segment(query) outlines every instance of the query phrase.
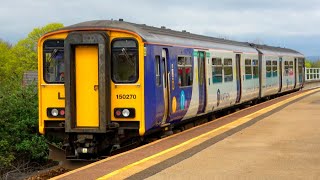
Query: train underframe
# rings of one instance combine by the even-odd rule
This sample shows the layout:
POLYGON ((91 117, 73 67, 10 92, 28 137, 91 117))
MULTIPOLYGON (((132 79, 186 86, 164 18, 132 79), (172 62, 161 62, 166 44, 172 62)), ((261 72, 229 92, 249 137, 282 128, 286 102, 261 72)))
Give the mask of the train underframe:
POLYGON ((93 160, 98 159, 116 154, 139 145, 143 139, 139 135, 139 129, 135 127, 122 127, 117 123, 112 123, 112 126, 109 126, 107 131, 104 133, 95 133, 83 131, 84 132, 65 132, 65 128, 63 126, 63 122, 60 122, 60 127, 54 127, 46 128, 46 136, 49 142, 60 142, 57 144, 61 144, 61 149, 65 150, 66 158, 72 160, 93 160))

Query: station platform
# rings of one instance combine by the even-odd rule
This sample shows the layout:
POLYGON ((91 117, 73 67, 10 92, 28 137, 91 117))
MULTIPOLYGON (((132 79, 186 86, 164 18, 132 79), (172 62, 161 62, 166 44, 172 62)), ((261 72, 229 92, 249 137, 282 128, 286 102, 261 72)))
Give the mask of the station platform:
POLYGON ((287 95, 253 106, 185 131, 118 155, 91 164, 59 176, 52 179, 178 179, 320 179, 320 88, 310 90, 301 91, 287 95))

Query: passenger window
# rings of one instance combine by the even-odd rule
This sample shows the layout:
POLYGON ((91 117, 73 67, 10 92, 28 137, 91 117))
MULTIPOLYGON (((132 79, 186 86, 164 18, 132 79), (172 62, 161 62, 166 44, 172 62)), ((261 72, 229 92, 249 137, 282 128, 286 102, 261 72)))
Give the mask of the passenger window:
POLYGON ((293 72, 294 66, 293 65, 293 61, 289 61, 289 75, 293 75, 293 74, 294 70, 293 72))
POLYGON ((192 66, 193 68, 191 57, 178 57, 178 83, 180 87, 191 86, 193 82, 193 75, 192 66))
POLYGON ((222 81, 222 62, 221 58, 212 58, 212 79, 213 83, 221 83, 222 81))
POLYGON ((253 78, 255 79, 259 77, 259 61, 258 60, 254 60, 252 61, 253 71, 253 78))
POLYGON ((277 77, 278 75, 278 70, 276 69, 278 69, 277 65, 277 61, 272 61, 273 77, 277 77))
POLYGON ((223 67, 224 71, 224 82, 228 82, 233 81, 233 72, 232 63, 232 59, 224 59, 224 63, 223 67))
POLYGON ((285 66, 284 64, 285 68, 284 66, 285 70, 284 76, 288 76, 289 74, 289 65, 288 61, 284 61, 285 66))
POLYGON ((159 86, 161 85, 161 81, 160 70, 160 56, 158 55, 156 56, 155 57, 155 62, 156 76, 156 85, 159 86))
POLYGON ((245 79, 252 79, 252 70, 251 59, 245 59, 245 79))
POLYGON ((112 50, 111 54, 112 58, 112 70, 111 68, 112 76, 112 80, 116 83, 133 83, 137 81, 138 79, 138 48, 136 41, 128 39, 122 39, 120 40, 116 40, 112 42, 112 50))
POLYGON ((270 60, 267 60, 266 63, 266 76, 267 78, 272 77, 272 65, 270 60))

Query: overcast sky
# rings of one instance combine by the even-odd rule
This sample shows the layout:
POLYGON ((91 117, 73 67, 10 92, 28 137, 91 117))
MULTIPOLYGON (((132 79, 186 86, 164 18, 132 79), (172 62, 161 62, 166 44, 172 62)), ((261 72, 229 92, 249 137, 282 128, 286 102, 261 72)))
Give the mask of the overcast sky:
POLYGON ((43 26, 49 23, 56 22, 62 23, 66 26, 80 22, 89 20, 106 19, 117 19, 122 18, 126 21, 137 23, 145 24, 158 27, 163 26, 176 30, 186 30, 193 33, 226 38, 241 41, 257 42, 277 46, 291 48, 299 51, 307 56, 320 55, 320 0, 278 0, 274 1, 268 0, 182 0, 110 0, 16 0, 1 0, 0 9, 0 39, 15 43, 20 39, 24 38, 33 28, 43 26))

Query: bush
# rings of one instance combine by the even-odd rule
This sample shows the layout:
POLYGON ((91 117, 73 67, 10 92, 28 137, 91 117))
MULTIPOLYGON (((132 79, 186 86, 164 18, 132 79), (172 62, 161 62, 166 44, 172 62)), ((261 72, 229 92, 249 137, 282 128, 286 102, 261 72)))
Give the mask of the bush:
POLYGON ((14 86, 14 82, 0 85, 0 150, 0 172, 10 169, 20 162, 42 162, 47 159, 48 149, 45 139, 43 136, 38 135, 38 99, 35 85, 25 87, 19 86, 14 86))

